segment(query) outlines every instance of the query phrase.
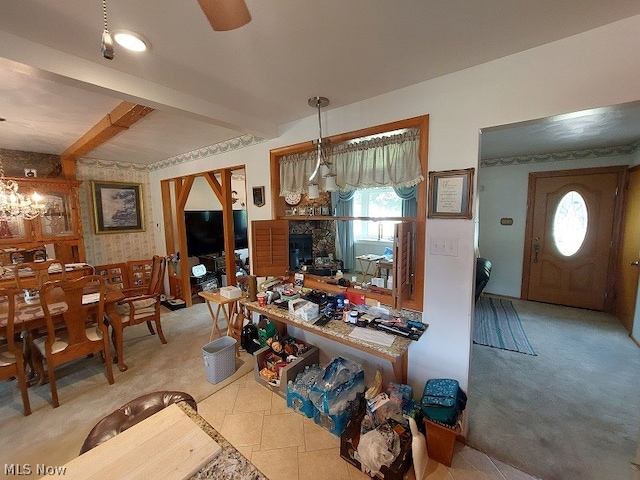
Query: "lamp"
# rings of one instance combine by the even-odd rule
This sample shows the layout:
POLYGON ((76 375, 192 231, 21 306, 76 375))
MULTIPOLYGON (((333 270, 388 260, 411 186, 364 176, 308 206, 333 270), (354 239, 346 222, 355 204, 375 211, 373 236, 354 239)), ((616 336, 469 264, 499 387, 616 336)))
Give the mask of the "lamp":
POLYGON ((0 218, 5 220, 9 217, 22 217, 25 219, 30 220, 44 214, 46 209, 46 205, 40 203, 43 197, 36 192, 32 194, 31 198, 26 197, 18 192, 18 184, 13 180, 7 180, 5 177, 2 162, 2 158, 0 155, 0 218))
POLYGON ((313 141, 317 151, 317 161, 313 172, 309 178, 310 185, 309 186, 309 198, 317 198, 319 195, 319 187, 317 183, 313 182, 320 169, 321 171, 321 176, 328 180, 327 183, 332 183, 334 190, 335 188, 335 179, 333 176, 333 182, 327 179, 331 178, 329 164, 324 157, 322 149, 330 144, 330 140, 322 137, 321 108, 325 107, 329 104, 329 100, 325 97, 316 96, 309 98, 308 103, 311 107, 317 108, 318 113, 319 135, 318 139, 313 141))

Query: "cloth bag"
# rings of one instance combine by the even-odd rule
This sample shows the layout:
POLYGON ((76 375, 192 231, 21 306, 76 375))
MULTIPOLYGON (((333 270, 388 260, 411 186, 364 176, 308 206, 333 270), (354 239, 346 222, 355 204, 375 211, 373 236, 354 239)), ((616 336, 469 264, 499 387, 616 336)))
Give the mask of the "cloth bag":
POLYGON ((453 379, 431 379, 426 382, 421 401, 421 407, 423 415, 430 420, 442 423, 451 426, 455 426, 459 415, 466 406, 467 397, 465 393, 460 389, 458 381, 453 379))

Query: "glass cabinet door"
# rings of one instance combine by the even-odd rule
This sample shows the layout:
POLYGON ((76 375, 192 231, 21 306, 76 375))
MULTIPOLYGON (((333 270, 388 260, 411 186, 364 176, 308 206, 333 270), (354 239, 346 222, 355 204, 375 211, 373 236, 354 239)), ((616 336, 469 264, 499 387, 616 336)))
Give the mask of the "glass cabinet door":
POLYGON ((74 235, 74 228, 71 207, 68 194, 59 192, 51 192, 43 195, 43 202, 46 206, 45 212, 39 219, 42 238, 57 238, 74 235))
POLYGON ((31 241, 32 237, 31 226, 31 222, 25 220, 21 217, 7 217, 5 218, 0 218, 0 244, 11 244, 17 242, 31 241))

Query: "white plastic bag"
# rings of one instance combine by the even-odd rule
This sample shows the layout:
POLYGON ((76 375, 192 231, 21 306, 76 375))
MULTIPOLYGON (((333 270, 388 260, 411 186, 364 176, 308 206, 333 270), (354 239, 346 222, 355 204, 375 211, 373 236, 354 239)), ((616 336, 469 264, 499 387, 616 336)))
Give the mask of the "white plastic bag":
POLYGON ((361 435, 356 454, 356 458, 360 461, 362 471, 372 477, 379 473, 382 465, 389 466, 396 458, 400 450, 400 440, 396 432, 391 429, 385 429, 382 431, 378 428, 361 435))

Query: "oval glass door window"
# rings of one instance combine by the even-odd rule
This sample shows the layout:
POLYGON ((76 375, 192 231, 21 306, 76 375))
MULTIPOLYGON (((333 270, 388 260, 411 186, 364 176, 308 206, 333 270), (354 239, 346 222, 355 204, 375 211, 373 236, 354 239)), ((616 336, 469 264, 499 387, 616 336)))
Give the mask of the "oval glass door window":
POLYGON ((577 191, 570 191, 561 199, 556 209, 553 221, 553 238, 555 245, 561 254, 565 256, 571 256, 578 252, 586 238, 588 221, 588 216, 587 207, 583 197, 577 191))

